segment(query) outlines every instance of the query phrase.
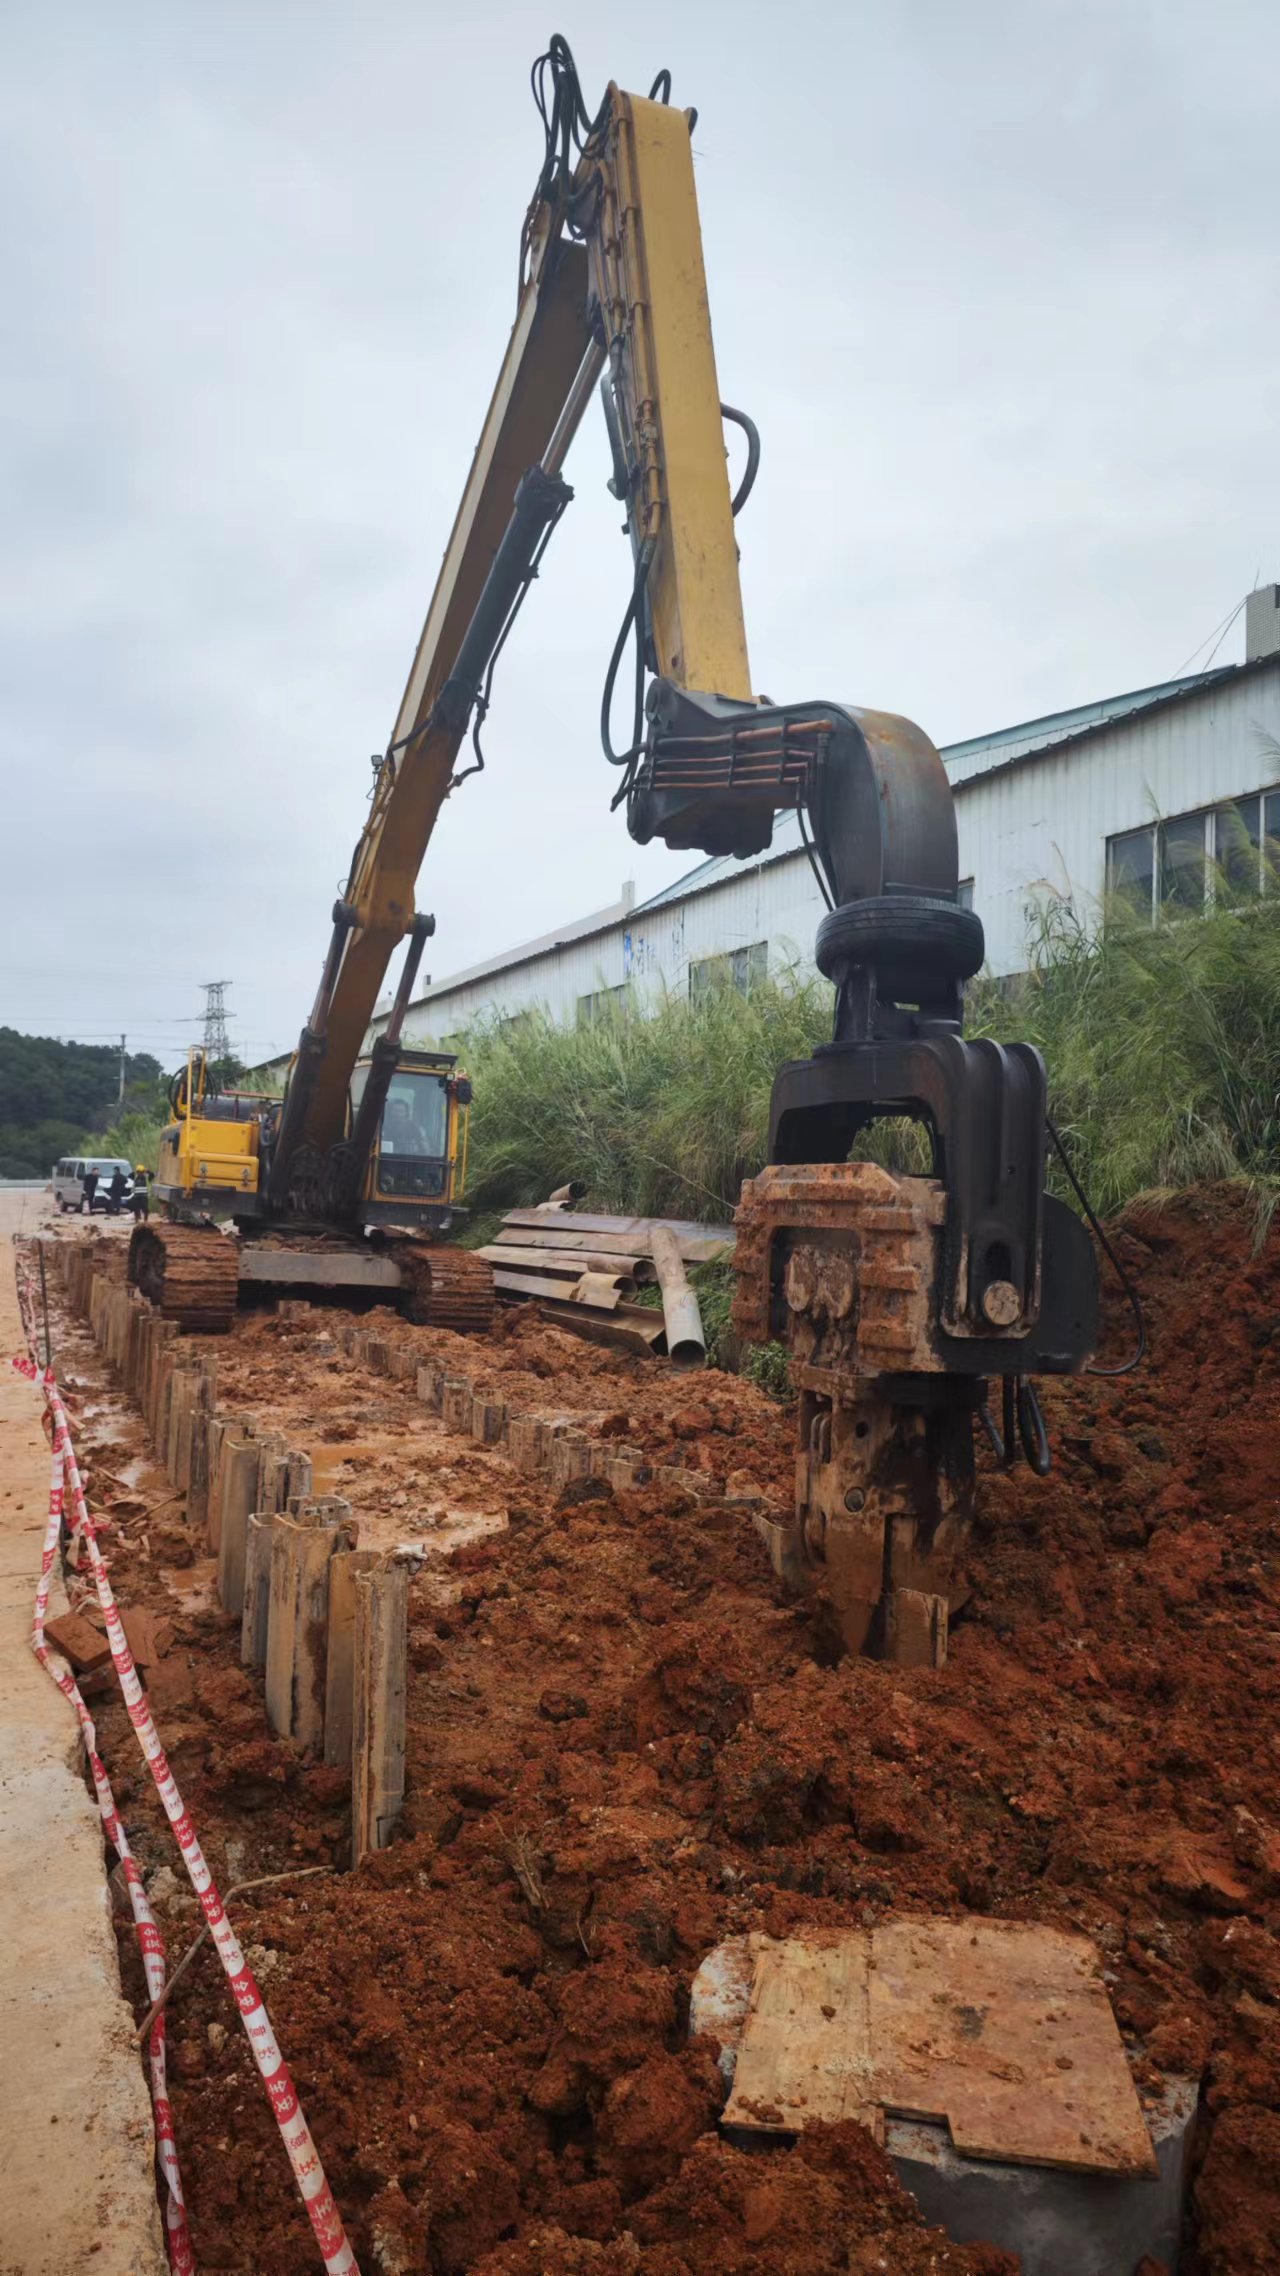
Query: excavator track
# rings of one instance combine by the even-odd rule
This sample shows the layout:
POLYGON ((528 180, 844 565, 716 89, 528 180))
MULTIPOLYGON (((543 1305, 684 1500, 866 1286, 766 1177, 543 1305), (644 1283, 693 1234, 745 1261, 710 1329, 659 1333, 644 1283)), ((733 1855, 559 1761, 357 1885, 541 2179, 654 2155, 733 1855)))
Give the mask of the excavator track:
POLYGON ((216 1333, 228 1331, 236 1313, 239 1279, 239 1241, 213 1228, 148 1223, 136 1226, 131 1237, 127 1277, 156 1307, 162 1316, 189 1332, 216 1333))
POLYGON ((497 1304, 491 1265, 478 1254, 457 1248, 409 1243, 399 1250, 406 1313, 413 1321, 462 1333, 482 1333, 491 1329, 497 1304))

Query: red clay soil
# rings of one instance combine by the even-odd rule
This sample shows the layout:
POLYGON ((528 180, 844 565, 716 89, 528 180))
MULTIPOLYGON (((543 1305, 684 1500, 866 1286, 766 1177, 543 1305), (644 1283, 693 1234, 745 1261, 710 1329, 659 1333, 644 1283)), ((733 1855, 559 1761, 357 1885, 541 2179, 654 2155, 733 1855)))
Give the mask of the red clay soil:
MULTIPOLYGON (((1205 2082, 1187 2266, 1194 2276, 1269 2276, 1280 2263, 1280 1817, 1275 1704, 1280 1676, 1280 1240, 1252 1256, 1249 1212, 1227 1191, 1128 1217, 1121 1244, 1148 1302, 1153 1358, 1139 1376, 1048 1387, 1057 1465, 1051 1478, 986 1476, 970 1607, 955 1627, 947 1670, 910 1672, 839 1657, 824 1602, 786 1597, 740 1513, 650 1489, 625 1495, 585 1480, 558 1495, 453 1439, 421 1443, 423 1474, 446 1459, 507 1509, 510 1528, 415 1582, 410 1638, 409 1793, 402 1839, 361 1868, 240 1900, 238 1916, 364 2269, 485 2276, 821 2276, 841 2270, 1012 2272, 1015 2262, 929 2233, 867 2136, 851 2126, 810 2133, 795 2149, 742 2154, 715 2133, 720 2081, 705 2048, 686 2045, 688 1983, 707 1950, 727 1933, 875 1919, 892 1907, 990 1913, 1083 1928, 1102 1948, 1122 2029, 1146 2049, 1140 2078, 1198 2071, 1205 2082)), ((260 1681, 241 1672, 222 1615, 188 1607, 153 1687, 162 1734, 201 1834, 224 1878, 347 1858, 346 1783, 265 1737, 260 1681)), ((318 2261, 216 1959, 205 1951, 174 1998, 174 2106, 201 2269, 300 2276, 318 2261)), ((646 1364, 573 1345, 522 1318, 482 1349, 494 1376, 543 1383, 546 1410, 624 1414, 638 1438, 680 1407, 705 1406, 716 1436, 785 1501, 791 1421, 748 1387, 710 1374, 692 1391, 646 1364)), ((325 1351, 326 1327, 289 1319, 247 1322, 218 1351, 222 1405, 320 1416, 331 1432, 371 1409, 381 1432, 411 1429, 411 1394, 325 1351)), ((176 1861, 115 1706, 99 1722, 132 1835, 147 1866, 176 1861)), ((163 1601, 144 1552, 117 1549, 125 1601, 163 1601)), ((158 1889, 174 1953, 193 1931, 191 1900, 158 1889)), ((121 1933, 126 1983, 141 1997, 131 1936, 121 1933)))
MULTIPOLYGON (((409 1324, 387 1309, 368 1314, 364 1325, 468 1378, 482 1396, 506 1402, 513 1413, 550 1417, 570 1414, 591 1434, 640 1451, 651 1464, 691 1468, 723 1483, 737 1472, 772 1497, 792 1493, 793 1453, 788 1431, 779 1429, 779 1407, 751 1383, 717 1372, 678 1378, 662 1363, 640 1361, 622 1351, 598 1345, 549 1322, 533 1305, 500 1308, 492 1335, 482 1340, 409 1324)), ((259 1337, 281 1329, 288 1349, 301 1331, 296 1317, 279 1323, 267 1319, 258 1324, 259 1337)), ((205 1339, 203 1347, 222 1363, 218 1341, 205 1339)), ((255 1400, 262 1394, 246 1375, 255 1400)))

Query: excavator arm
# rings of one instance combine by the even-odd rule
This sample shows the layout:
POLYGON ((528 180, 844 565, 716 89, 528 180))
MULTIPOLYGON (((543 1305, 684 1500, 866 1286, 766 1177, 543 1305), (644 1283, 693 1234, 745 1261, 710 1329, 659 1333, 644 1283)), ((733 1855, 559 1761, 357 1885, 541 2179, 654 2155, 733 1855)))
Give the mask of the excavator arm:
POLYGON ((736 544, 693 173, 691 115, 611 87, 575 166, 544 171, 525 225, 523 273, 516 318, 386 753, 378 763, 369 814, 355 853, 311 1018, 302 1035, 273 1157, 273 1198, 284 1204, 298 1148, 323 1152, 342 1139, 348 1086, 391 959, 414 925, 416 879, 444 800, 462 777, 457 764, 472 717, 485 708, 485 678, 551 532, 572 495, 561 473, 568 447, 603 375, 617 486, 625 485, 634 561, 633 606, 642 614, 643 657, 672 687, 714 690, 745 707, 751 699, 736 544))

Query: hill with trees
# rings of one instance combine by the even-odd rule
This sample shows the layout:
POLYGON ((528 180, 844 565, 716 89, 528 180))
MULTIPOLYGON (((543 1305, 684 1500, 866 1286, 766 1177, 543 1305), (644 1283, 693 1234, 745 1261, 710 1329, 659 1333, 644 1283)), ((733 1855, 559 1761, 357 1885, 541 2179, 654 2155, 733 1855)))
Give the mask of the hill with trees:
MULTIPOLYGON (((0 1177, 46 1176, 59 1156, 81 1146, 83 1141, 105 1131, 119 1115, 120 1056, 116 1047, 25 1035, 10 1027, 0 1027, 0 1177)), ((125 1111, 147 1112, 156 1110, 164 1071, 155 1057, 142 1053, 125 1056, 125 1111)))

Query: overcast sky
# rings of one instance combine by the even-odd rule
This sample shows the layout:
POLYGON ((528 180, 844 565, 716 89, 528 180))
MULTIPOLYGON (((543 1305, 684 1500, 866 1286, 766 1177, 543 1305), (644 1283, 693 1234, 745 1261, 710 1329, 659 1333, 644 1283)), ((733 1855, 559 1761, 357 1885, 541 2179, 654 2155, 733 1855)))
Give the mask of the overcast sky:
MULTIPOLYGON (((763 471, 739 526, 754 684, 778 701, 832 695, 909 713, 940 743, 1176 673, 1259 576, 1280 578, 1280 38, 1271 1, 852 0, 852 4, 597 0, 548 15, 549 0, 324 0, 5 1, 0 8, 0 681, 6 811, 1 1022, 89 1039, 121 1032, 170 1060, 197 1031, 201 981, 228 978, 234 1038, 250 1058, 292 1044, 308 1007, 369 788, 368 755, 387 738, 513 313, 519 230, 542 150, 527 74, 550 29, 568 34, 593 108, 609 76, 641 91, 669 64, 677 103, 698 106, 695 148, 721 385, 762 427, 763 471)), ((439 925, 424 962, 437 978, 615 899, 624 876, 653 892, 690 860, 630 844, 596 740, 599 687, 630 579, 601 426, 587 422, 566 469, 578 492, 500 668, 487 738, 489 769, 447 805, 418 889, 439 925)), ((1243 654, 1238 621, 1217 660, 1243 654)))

